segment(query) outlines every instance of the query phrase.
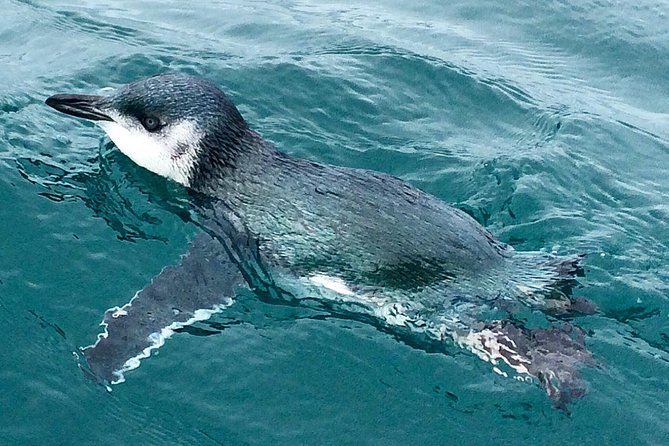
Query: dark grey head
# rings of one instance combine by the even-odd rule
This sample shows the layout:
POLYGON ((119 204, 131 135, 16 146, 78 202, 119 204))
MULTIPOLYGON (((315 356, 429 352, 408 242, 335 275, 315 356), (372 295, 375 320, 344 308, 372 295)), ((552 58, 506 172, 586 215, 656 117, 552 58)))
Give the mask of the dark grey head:
POLYGON ((237 109, 219 88, 208 81, 198 77, 178 74, 163 74, 141 79, 123 86, 108 96, 76 95, 63 94, 52 96, 46 100, 47 105, 67 114, 96 121, 106 132, 120 150, 139 165, 158 174, 189 186, 202 157, 217 164, 211 168, 234 164, 237 151, 242 150, 240 142, 248 131, 247 125, 237 109))

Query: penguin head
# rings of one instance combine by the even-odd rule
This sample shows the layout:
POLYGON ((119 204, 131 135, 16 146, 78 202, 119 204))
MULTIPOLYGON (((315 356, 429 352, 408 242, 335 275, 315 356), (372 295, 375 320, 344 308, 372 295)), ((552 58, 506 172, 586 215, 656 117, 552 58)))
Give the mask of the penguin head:
POLYGON ((95 121, 103 129, 118 148, 122 152, 137 164, 157 174, 174 180, 186 186, 190 186, 195 172, 203 167, 199 165, 202 159, 218 160, 219 164, 233 163, 236 151, 242 150, 240 142, 248 130, 247 124, 235 106, 217 86, 202 78, 179 74, 162 74, 137 80, 121 87, 108 96, 60 94, 49 97, 46 104, 66 114, 95 121))

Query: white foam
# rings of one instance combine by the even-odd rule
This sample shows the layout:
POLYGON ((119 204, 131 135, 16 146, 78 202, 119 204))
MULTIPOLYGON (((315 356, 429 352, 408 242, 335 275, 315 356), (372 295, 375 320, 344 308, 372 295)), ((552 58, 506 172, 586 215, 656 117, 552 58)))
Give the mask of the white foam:
POLYGON ((104 96, 111 96, 117 89, 113 87, 109 86, 105 87, 103 87, 98 90, 98 94, 104 96))
POLYGON ((116 310, 111 314, 112 318, 117 318, 121 316, 127 316, 127 311, 123 308, 116 307, 116 310))
POLYGON ((399 303, 390 304, 382 305, 378 308, 377 313, 383 319, 387 322, 393 325, 402 326, 406 326, 414 320, 407 315, 405 306, 399 303))
POLYGON ((496 366, 493 366, 493 371, 498 374, 504 377, 508 377, 508 374, 500 369, 496 366))

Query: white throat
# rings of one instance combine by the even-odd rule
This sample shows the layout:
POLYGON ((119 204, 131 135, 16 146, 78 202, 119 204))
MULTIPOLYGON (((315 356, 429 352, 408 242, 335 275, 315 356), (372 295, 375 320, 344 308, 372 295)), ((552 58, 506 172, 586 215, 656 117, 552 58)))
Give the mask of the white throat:
POLYGON ((202 136, 194 121, 188 120, 183 120, 168 126, 156 133, 149 133, 138 123, 133 122, 126 118, 115 114, 111 116, 115 121, 98 121, 98 125, 104 130, 120 151, 137 164, 157 174, 171 179, 186 186, 190 186, 190 174, 197 159, 197 148, 202 136))

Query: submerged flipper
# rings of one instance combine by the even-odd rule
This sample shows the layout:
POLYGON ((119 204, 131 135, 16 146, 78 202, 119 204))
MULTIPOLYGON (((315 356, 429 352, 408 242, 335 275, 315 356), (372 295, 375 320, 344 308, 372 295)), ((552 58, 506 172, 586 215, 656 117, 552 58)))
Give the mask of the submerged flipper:
POLYGON ((585 394, 586 384, 578 370, 585 365, 592 365, 594 361, 591 352, 586 349, 583 330, 576 326, 566 323, 545 328, 528 328, 509 320, 497 320, 485 324, 482 328, 470 331, 466 336, 454 337, 459 345, 471 351, 481 358, 494 364, 496 372, 507 376, 500 366, 505 363, 519 379, 532 377, 536 379, 556 407, 565 410, 567 405, 585 394))
POLYGON ((159 348, 175 329, 209 318, 214 313, 231 304, 237 288, 245 283, 237 265, 231 261, 224 247, 205 233, 199 233, 178 265, 168 266, 127 304, 107 310, 101 323, 105 328, 105 332, 99 335, 96 343, 81 350, 85 360, 81 368, 103 383, 118 383, 123 381, 123 373, 139 366, 139 360, 148 357, 154 349, 159 348))

